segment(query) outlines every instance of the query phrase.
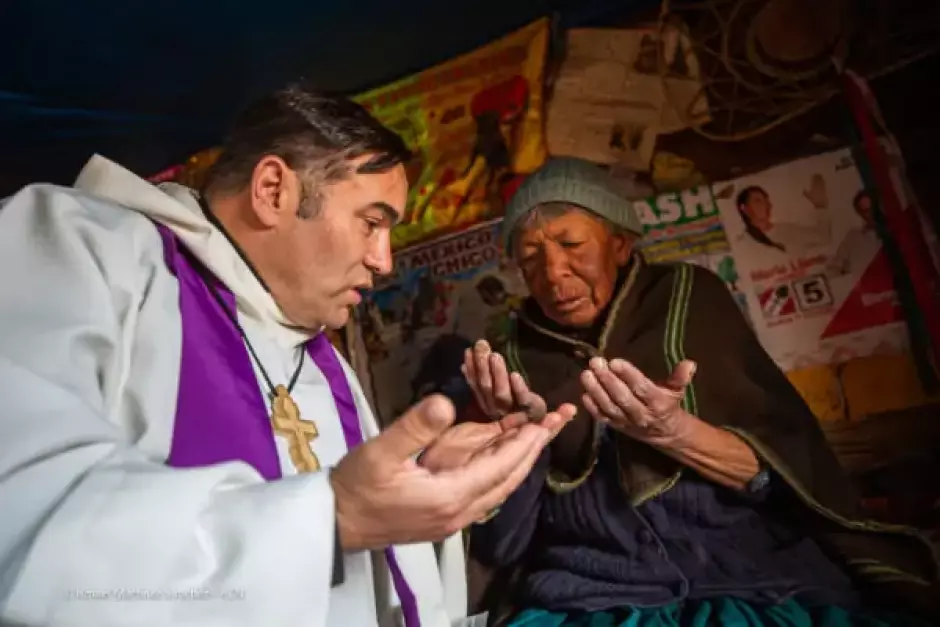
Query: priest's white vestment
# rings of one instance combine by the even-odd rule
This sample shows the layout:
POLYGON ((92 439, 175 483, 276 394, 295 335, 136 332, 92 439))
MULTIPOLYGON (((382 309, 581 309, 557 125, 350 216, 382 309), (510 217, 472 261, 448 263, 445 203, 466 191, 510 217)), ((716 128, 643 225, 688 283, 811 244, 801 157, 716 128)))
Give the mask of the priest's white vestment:
MULTIPOLYGON (((285 439, 275 437, 282 479, 267 483, 253 467, 239 461, 188 470, 168 467, 179 379, 182 327, 177 279, 167 268, 156 222, 165 225, 236 296, 239 322, 274 384, 287 383, 309 338, 288 327, 278 307, 228 241, 204 216, 191 190, 171 183, 156 187, 98 155, 87 164, 73 188, 34 184, 5 200, 0 211, 0 402, 0 624, 85 626, 368 627, 402 624, 399 605, 382 552, 344 555, 345 581, 331 589, 334 545, 334 500, 326 472, 296 474, 285 439)), ((398 563, 417 601, 421 627, 442 627, 465 623, 466 597, 462 542, 458 533, 438 547, 426 544, 395 547, 398 563)), ((304 418, 315 420, 320 434, 310 445, 324 468, 335 465, 347 451, 335 403, 322 371, 307 359, 292 394, 304 418)), ((353 372, 343 363, 366 439, 379 431, 353 372)), ((265 384, 255 364, 257 383, 268 403, 265 384)))

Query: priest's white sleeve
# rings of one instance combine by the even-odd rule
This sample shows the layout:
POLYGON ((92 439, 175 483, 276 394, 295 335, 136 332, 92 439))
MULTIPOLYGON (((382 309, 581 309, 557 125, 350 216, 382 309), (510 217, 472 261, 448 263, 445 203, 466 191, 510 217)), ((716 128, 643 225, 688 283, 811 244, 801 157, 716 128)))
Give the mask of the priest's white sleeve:
POLYGON ((0 624, 84 627, 136 626, 323 627, 327 616, 334 543, 334 502, 326 475, 314 474, 267 483, 249 466, 235 463, 190 470, 171 469, 162 464, 174 415, 181 338, 176 280, 165 270, 159 237, 149 220, 131 211, 61 188, 34 185, 8 200, 0 211, 0 513, 0 624))

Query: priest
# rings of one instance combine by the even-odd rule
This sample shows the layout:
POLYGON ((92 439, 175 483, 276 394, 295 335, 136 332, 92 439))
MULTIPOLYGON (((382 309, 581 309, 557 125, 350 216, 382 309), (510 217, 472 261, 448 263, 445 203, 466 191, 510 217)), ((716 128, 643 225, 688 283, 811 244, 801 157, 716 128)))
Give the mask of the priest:
POLYGON ((323 328, 341 328, 375 275, 391 271, 390 230, 403 213, 408 188, 403 165, 409 155, 401 140, 352 102, 296 85, 258 101, 236 121, 200 193, 171 183, 155 187, 105 158, 93 156, 72 188, 32 184, 6 200, 0 210, 0 469, 0 623, 14 625, 139 626, 370 626, 442 627, 468 623, 462 547, 458 531, 492 511, 520 484, 545 446, 574 413, 565 405, 535 424, 524 413, 494 425, 453 427, 454 407, 441 396, 428 397, 381 434, 352 371, 327 340, 323 328), (432 468, 417 461, 421 453, 449 464, 432 468))

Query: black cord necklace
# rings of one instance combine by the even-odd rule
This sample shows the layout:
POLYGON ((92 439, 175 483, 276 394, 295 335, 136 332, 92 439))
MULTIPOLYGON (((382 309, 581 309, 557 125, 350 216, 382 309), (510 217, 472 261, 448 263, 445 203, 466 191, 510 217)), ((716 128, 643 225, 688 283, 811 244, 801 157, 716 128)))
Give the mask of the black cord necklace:
MULTIPOLYGON (((320 464, 316 454, 311 450, 310 443, 319 435, 316 423, 301 419, 299 409, 290 394, 297 382, 305 360, 306 350, 302 350, 298 363, 287 385, 275 385, 266 370, 237 318, 237 307, 232 311, 214 286, 216 280, 202 264, 197 264, 203 281, 229 320, 238 331, 268 388, 271 401, 272 412, 270 417, 274 431, 288 439, 290 457, 298 472, 312 472, 320 469, 320 464)), ((201 195, 196 198, 207 220, 227 238, 236 253, 246 265, 266 291, 270 293, 266 285, 251 263, 207 206, 201 195)))
MULTIPOLYGON (((277 389, 264 367, 246 334, 243 328, 237 321, 237 314, 231 311, 220 295, 218 290, 207 284, 209 290, 230 321, 237 330, 244 341, 266 384, 272 397, 277 395, 277 389)), ((294 371, 286 388, 288 394, 292 391, 298 379, 304 363, 304 359, 306 352, 302 350, 298 363, 294 371)))

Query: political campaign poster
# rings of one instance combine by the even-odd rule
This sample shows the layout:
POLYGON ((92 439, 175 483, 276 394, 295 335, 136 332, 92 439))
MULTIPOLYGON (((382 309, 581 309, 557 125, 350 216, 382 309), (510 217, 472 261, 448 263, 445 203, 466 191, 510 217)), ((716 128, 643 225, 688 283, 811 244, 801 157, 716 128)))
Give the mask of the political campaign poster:
POLYGON ((704 185, 679 192, 668 193, 642 200, 634 201, 633 206, 644 228, 644 235, 637 246, 648 262, 683 262, 696 264, 711 270, 723 280, 744 314, 749 319, 746 296, 742 288, 738 269, 726 235, 716 199, 729 193, 728 186, 714 186, 704 185))
POLYGON ((393 273, 380 279, 373 291, 356 312, 361 350, 365 352, 372 401, 381 421, 386 425, 429 390, 446 391, 451 384, 460 386, 463 351, 482 337, 497 345, 504 340, 509 327, 509 311, 518 307, 527 292, 518 272, 503 263, 500 238, 501 220, 483 222, 457 233, 397 252, 393 273))
POLYGON ((728 191, 716 199, 751 314, 752 323, 765 349, 784 371, 816 365, 839 363, 861 356, 899 352, 905 348, 907 334, 890 267, 873 223, 874 192, 865 189, 850 149, 843 149, 778 166, 713 188, 723 187, 728 191))

